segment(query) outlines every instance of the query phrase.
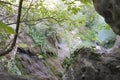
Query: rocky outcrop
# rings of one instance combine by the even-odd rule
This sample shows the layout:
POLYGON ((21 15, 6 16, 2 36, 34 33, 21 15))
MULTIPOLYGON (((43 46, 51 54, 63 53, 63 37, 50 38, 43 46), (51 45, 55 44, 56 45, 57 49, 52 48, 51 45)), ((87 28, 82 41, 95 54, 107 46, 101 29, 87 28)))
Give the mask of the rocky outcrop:
POLYGON ((99 54, 95 52, 93 52, 95 51, 89 48, 80 48, 82 49, 77 49, 74 53, 74 54, 78 54, 71 65, 70 65, 65 74, 63 78, 63 80, 119 80, 120 78, 120 53, 103 54, 99 54))
MULTIPOLYGON (((61 80, 62 73, 61 73, 62 71, 60 70, 63 70, 61 66, 60 60, 58 59, 59 55, 58 57, 53 55, 53 52, 51 52, 48 50, 47 49, 46 53, 42 53, 40 48, 37 46, 35 44, 33 40, 24 30, 25 29, 21 29, 18 38, 15 48, 15 50, 9 54, 4 57, 8 58, 6 59, 12 61, 16 64, 14 64, 17 68, 20 74, 16 73, 18 72, 16 71, 12 73, 10 73, 8 68, 10 68, 5 66, 4 66, 6 62, 7 65, 7 61, 3 62, 4 63, 3 66, 1 62, 0 61, 1 66, 0 64, 0 80, 61 80)), ((52 51, 56 48, 52 47, 51 46, 51 51, 52 51)), ((60 47, 61 49, 60 50, 63 48, 61 47, 60 47)), ((49 42, 48 46, 50 44, 49 42)))
POLYGON ((13 65, 12 63, 12 65, 13 69, 14 67, 15 64, 16 65, 16 68, 19 69, 19 73, 21 74, 17 74, 17 70, 15 73, 9 71, 9 67, 8 67, 4 64, 7 64, 7 61, 1 62, 0 63, 1 64, 0 67, 0 80, 58 80, 57 77, 56 77, 45 63, 43 59, 40 58, 36 55, 31 54, 31 52, 27 50, 25 50, 22 48, 18 48, 17 53, 14 60, 11 60, 16 63, 13 65))
POLYGON ((51 75, 49 69, 48 68, 44 63, 43 59, 38 58, 38 56, 32 55, 30 55, 31 53, 27 51, 23 50, 25 49, 19 48, 18 49, 18 54, 16 56, 16 64, 17 66, 20 70, 22 74, 22 75, 26 75, 35 77, 35 79, 33 80, 57 80, 54 75, 51 75))
POLYGON ((28 76, 24 77, 26 76, 21 76, 15 75, 8 73, 0 73, 0 80, 53 80, 55 79, 44 78, 40 78, 33 76, 28 76))
POLYGON ((96 10, 100 15, 104 17, 106 22, 110 25, 112 29, 116 34, 120 35, 120 1, 118 0, 93 0, 93 3, 96 10))

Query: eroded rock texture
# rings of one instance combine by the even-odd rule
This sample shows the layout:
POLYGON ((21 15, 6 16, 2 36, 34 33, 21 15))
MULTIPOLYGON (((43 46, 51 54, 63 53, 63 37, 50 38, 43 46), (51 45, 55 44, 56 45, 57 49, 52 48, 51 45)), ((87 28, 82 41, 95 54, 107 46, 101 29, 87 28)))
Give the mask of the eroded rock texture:
POLYGON ((120 80, 120 55, 119 53, 109 54, 105 55, 107 54, 102 54, 94 53, 91 49, 87 48, 84 49, 83 47, 82 49, 78 49, 78 50, 74 52, 77 53, 75 52, 79 53, 76 57, 75 61, 74 62, 69 68, 66 72, 64 78, 63 76, 63 80, 120 80))
POLYGON ((104 17, 106 22, 108 23, 116 34, 120 35, 120 1, 118 0, 93 0, 93 3, 96 10, 100 15, 104 17))
POLYGON ((18 48, 18 53, 16 57, 17 63, 17 65, 20 70, 21 72, 22 70, 22 74, 25 75, 31 76, 35 79, 33 80, 57 80, 55 76, 50 74, 50 72, 48 68, 44 63, 43 59, 38 58, 38 56, 31 55, 31 53, 30 52, 25 50, 22 48, 18 48))

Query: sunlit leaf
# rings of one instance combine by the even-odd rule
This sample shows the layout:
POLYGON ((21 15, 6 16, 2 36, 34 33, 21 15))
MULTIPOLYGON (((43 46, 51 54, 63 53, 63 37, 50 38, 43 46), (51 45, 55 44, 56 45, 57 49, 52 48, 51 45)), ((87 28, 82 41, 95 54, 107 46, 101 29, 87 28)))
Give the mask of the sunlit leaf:
POLYGON ((29 47, 24 43, 20 43, 19 46, 20 47, 24 48, 29 47))
POLYGON ((8 34, 15 34, 15 30, 11 27, 10 27, 4 23, 0 21, 0 30, 1 32, 0 33, 4 32, 8 34))

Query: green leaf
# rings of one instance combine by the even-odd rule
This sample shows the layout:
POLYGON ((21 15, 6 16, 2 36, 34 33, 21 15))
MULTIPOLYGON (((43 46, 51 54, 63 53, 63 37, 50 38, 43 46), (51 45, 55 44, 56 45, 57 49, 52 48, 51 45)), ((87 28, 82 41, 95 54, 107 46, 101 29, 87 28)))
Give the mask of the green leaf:
POLYGON ((11 27, 10 27, 4 23, 0 21, 0 33, 4 32, 8 34, 15 34, 15 30, 11 27))
POLYGON ((21 43, 20 42, 19 47, 26 48, 28 47, 27 44, 23 43, 21 43))

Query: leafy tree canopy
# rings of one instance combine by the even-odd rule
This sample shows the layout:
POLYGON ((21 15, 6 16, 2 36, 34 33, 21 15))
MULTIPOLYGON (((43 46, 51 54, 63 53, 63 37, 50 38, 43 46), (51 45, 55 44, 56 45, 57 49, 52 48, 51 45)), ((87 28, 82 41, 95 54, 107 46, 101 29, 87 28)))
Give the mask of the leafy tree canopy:
MULTIPOLYGON (((64 29, 62 36, 63 35, 67 32, 66 31, 73 33, 76 32, 73 30, 77 29, 78 30, 74 36, 73 34, 73 38, 78 38, 78 36, 81 40, 96 41, 96 40, 99 41, 97 36, 97 32, 99 28, 100 30, 101 24, 103 28, 105 26, 107 25, 104 23, 106 25, 102 25, 103 24, 102 22, 98 25, 96 24, 97 22, 98 15, 96 14, 92 4, 92 1, 90 0, 23 0, 22 10, 20 18, 20 22, 22 26, 22 24, 31 26, 39 24, 43 24, 49 27, 53 27, 57 29, 59 28, 55 26, 58 25, 60 25, 58 26, 64 29)), ((1 14, 0 23, 0 30, 2 34, 3 32, 5 33, 1 35, 12 34, 16 34, 13 28, 7 26, 10 26, 14 24, 17 24, 17 17, 19 12, 18 11, 19 4, 19 0, 1 0, 0 3, 0 16, 1 14)), ((108 27, 105 29, 109 29, 108 27)), ((101 19, 100 20, 101 22, 101 19)))

